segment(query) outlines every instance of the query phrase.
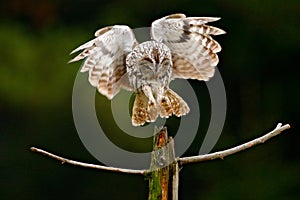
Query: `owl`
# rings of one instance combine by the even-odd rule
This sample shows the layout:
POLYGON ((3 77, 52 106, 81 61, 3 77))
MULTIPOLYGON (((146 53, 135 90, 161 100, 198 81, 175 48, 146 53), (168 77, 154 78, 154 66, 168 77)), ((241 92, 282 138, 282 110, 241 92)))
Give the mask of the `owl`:
POLYGON ((158 117, 167 118, 173 115, 179 117, 185 115, 190 111, 189 107, 185 101, 169 87, 169 83, 176 78, 187 79, 194 79, 208 81, 214 74, 215 68, 219 61, 217 53, 221 51, 221 47, 218 42, 213 39, 211 35, 219 35, 226 32, 215 27, 206 24, 220 19, 213 17, 187 17, 183 14, 173 14, 154 21, 151 26, 151 40, 139 44, 131 28, 124 25, 117 25, 106 27, 96 31, 95 36, 96 38, 76 48, 71 54, 79 51, 83 51, 69 62, 74 62, 86 58, 80 71, 89 73, 89 83, 110 100, 122 89, 135 92, 135 98, 132 113, 132 123, 135 127, 143 125, 147 122, 154 122, 158 117))

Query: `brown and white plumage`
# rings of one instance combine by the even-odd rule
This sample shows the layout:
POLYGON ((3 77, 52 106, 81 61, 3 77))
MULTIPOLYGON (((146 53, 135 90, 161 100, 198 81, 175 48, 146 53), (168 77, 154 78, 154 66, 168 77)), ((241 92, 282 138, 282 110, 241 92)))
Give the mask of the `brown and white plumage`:
POLYGON ((96 38, 80 46, 71 52, 71 54, 81 50, 83 50, 80 54, 73 59, 68 62, 74 62, 86 58, 86 59, 81 69, 81 72, 89 72, 89 81, 92 86, 96 87, 101 94, 105 95, 108 99, 112 99, 119 91, 122 87, 127 89, 131 89, 130 88, 125 79, 122 81, 122 77, 126 74, 126 69, 125 60, 128 53, 132 51, 133 47, 138 44, 132 31, 128 26, 115 25, 115 26, 106 27, 99 30, 95 33, 96 38))
POLYGON ((207 81, 214 75, 215 67, 219 61, 217 54, 221 50, 221 46, 209 35, 218 35, 223 34, 226 32, 218 28, 206 25, 207 23, 219 20, 221 18, 207 17, 187 17, 183 14, 173 14, 157 20, 152 23, 151 34, 152 38, 167 45, 171 50, 173 58, 173 78, 195 79, 207 81))
POLYGON ((81 72, 89 71, 89 81, 91 85, 97 88, 100 93, 111 99, 118 93, 121 88, 132 90, 136 93, 136 97, 133 108, 132 117, 132 124, 136 126, 142 125, 146 122, 152 122, 156 120, 158 116, 166 118, 172 115, 181 116, 189 113, 189 107, 182 98, 169 88, 170 81, 176 78, 195 79, 207 81, 214 75, 215 68, 219 60, 217 54, 222 48, 210 35, 218 35, 226 33, 218 28, 206 25, 209 22, 217 21, 220 18, 204 17, 187 17, 182 14, 175 14, 164 17, 153 22, 151 28, 151 33, 152 41, 148 41, 140 44, 136 41, 133 31, 127 26, 123 26, 117 25, 100 29, 95 34, 96 38, 77 48, 72 53, 83 50, 80 54, 69 62, 74 62, 86 58, 81 70, 81 72))

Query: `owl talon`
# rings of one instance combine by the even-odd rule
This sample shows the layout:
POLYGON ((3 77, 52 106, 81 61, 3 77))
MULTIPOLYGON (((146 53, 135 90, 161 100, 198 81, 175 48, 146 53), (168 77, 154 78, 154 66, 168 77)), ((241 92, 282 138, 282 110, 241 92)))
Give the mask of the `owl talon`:
POLYGON ((155 105, 154 101, 149 101, 148 103, 149 107, 155 107, 155 105))

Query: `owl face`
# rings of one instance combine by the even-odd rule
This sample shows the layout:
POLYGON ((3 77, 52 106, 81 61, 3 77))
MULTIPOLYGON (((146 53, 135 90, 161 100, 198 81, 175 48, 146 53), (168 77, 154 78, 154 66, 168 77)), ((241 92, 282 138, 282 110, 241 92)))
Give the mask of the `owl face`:
POLYGON ((158 88, 164 87, 168 85, 170 81, 172 73, 172 62, 171 51, 165 44, 154 41, 148 41, 141 44, 134 48, 132 52, 128 55, 126 61, 129 78, 130 83, 135 90, 145 85, 151 85, 151 87, 158 88))

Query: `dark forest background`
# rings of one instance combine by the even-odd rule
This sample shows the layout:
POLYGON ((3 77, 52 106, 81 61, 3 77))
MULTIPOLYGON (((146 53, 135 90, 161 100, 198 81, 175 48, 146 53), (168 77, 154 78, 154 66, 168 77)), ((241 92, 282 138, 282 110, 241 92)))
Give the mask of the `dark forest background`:
MULTIPOLYGON (((93 38, 93 34, 98 28, 115 24, 127 24, 134 28, 149 26, 153 20, 169 14, 181 12, 189 16, 220 16, 221 20, 213 24, 227 31, 227 35, 216 37, 223 48, 218 66, 223 78, 227 94, 227 116, 223 132, 213 151, 224 149, 252 139, 274 128, 278 122, 291 123, 292 129, 263 145, 221 160, 187 166, 180 172, 180 199, 300 199, 299 187, 300 183, 299 134, 299 92, 300 2, 296 0, 250 0, 246 1, 224 0, 197 1, 193 0, 140 1, 126 0, 60 0, 46 0, 36 1, 9 0, 0 2, 0 175, 0 199, 147 199, 147 181, 141 176, 118 174, 81 168, 68 165, 61 165, 57 162, 29 151, 29 146, 38 146, 67 157, 92 163, 99 163, 85 148, 78 137, 73 121, 71 108, 72 86, 81 63, 68 65, 69 52, 79 45, 93 38)), ((200 129, 197 137, 185 155, 193 155, 197 154, 209 122, 209 97, 204 83, 191 81, 192 86, 198 90, 201 110, 201 118, 200 129)), ((127 138, 120 136, 120 140, 115 142, 125 145, 144 146, 143 142, 133 143, 127 138)), ((96 99, 98 104, 110 106, 108 99, 98 95, 96 99)), ((114 126, 113 122, 108 121, 105 125, 114 126)))

